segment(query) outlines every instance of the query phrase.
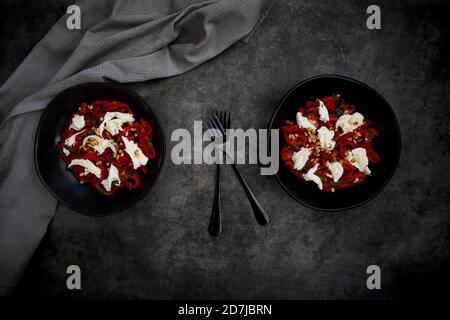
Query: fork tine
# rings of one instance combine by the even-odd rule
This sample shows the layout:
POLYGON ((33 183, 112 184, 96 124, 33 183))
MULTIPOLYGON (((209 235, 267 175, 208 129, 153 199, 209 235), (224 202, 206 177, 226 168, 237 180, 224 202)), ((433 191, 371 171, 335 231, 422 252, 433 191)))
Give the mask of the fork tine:
POLYGON ((222 136, 222 132, 218 129, 216 124, 209 120, 205 120, 207 124, 208 128, 208 129, 212 131, 213 135, 217 137, 222 136))
POLYGON ((225 129, 222 124, 222 123, 217 114, 218 113, 215 113, 213 119, 212 119, 213 121, 221 132, 224 133, 225 133, 225 129))
POLYGON ((203 125, 204 128, 206 132, 207 131, 210 138, 211 138, 211 134, 210 136, 209 131, 210 129, 209 124, 207 120, 204 120, 202 121, 203 125))
POLYGON ((210 121, 208 120, 204 120, 204 122, 207 128, 207 130, 212 131, 213 134, 215 134, 215 130, 213 126, 212 126, 210 121))
POLYGON ((207 129, 210 129, 210 125, 208 120, 203 120, 204 127, 207 129))
POLYGON ((223 124, 222 121, 222 111, 217 111, 216 114, 216 118, 218 121, 218 123, 223 124))
POLYGON ((223 125, 225 130, 227 129, 226 124, 226 111, 223 111, 221 115, 222 115, 221 120, 221 121, 223 125))

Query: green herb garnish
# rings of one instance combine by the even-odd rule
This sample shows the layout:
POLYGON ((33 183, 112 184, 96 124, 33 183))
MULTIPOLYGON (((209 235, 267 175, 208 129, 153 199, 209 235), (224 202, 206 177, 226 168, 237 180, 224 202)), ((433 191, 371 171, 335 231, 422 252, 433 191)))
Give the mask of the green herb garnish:
POLYGON ((336 108, 334 112, 339 116, 343 115, 344 111, 344 109, 340 106, 336 108))

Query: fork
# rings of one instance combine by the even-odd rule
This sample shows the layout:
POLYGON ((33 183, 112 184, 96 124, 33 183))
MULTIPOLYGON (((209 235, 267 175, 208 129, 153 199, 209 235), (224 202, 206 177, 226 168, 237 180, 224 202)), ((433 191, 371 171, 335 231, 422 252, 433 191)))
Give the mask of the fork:
MULTIPOLYGON (((221 209, 220 203, 221 201, 220 191, 221 187, 221 164, 219 163, 215 166, 217 167, 216 172, 216 184, 215 191, 214 202, 209 225, 208 230, 212 236, 217 236, 222 232, 221 209)), ((213 139, 220 134, 217 129, 214 129, 213 123, 208 120, 204 120, 203 123, 205 128, 214 132, 214 133, 211 137, 212 141, 213 139)))
MULTIPOLYGON (((233 161, 232 166, 242 185, 245 191, 253 210, 256 219, 258 223, 264 226, 268 225, 270 221, 269 217, 251 190, 235 162, 233 161)), ((230 129, 231 117, 230 112, 221 112, 215 112, 210 123, 215 131, 216 129, 216 134, 222 135, 224 139, 223 143, 225 143, 227 138, 226 135, 226 130, 230 129)), ((220 208, 219 210, 219 218, 220 216, 220 208)), ((227 154, 224 152, 225 156, 227 154)))

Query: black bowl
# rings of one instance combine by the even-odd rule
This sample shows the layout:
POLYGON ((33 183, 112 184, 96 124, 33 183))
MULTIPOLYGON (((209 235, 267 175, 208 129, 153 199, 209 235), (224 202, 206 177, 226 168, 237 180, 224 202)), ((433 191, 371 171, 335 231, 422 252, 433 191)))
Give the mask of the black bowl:
MULTIPOLYGON (((363 183, 351 188, 337 190, 333 193, 319 190, 314 183, 303 181, 295 177, 284 165, 280 159, 280 167, 276 177, 282 186, 294 199, 311 208, 324 211, 335 211, 349 209, 361 205, 373 198, 386 184, 392 176, 399 162, 401 147, 401 136, 398 121, 391 107, 383 97, 370 87, 356 80, 341 76, 333 75, 320 75, 303 81, 291 89, 284 97, 276 109, 269 125, 269 129, 280 129, 283 120, 288 119, 294 120, 299 107, 304 106, 306 101, 334 94, 340 94, 346 101, 354 104, 357 111, 362 113, 365 118, 372 121, 372 127, 376 128, 380 134, 373 142, 374 148, 382 159, 376 164, 370 164, 371 174, 363 183)), ((285 144, 284 139, 280 136, 280 148, 285 144)), ((275 152, 280 153, 280 149, 275 152)))
POLYGON ((69 88, 58 94, 49 104, 42 114, 37 131, 35 146, 35 163, 38 175, 43 183, 54 197, 64 205, 80 213, 90 215, 102 215, 120 212, 134 205, 147 194, 155 183, 163 166, 165 153, 165 141, 163 129, 160 120, 156 114, 139 95, 117 85, 101 83, 88 83, 69 88), (56 151, 56 145, 60 139, 60 133, 69 126, 69 118, 83 102, 89 102, 102 99, 109 100, 118 100, 129 104, 138 119, 142 117, 149 122, 153 129, 153 142, 156 152, 156 157, 150 160, 148 165, 149 171, 146 175, 140 173, 141 183, 138 188, 130 191, 126 189, 119 190, 110 197, 103 196, 97 193, 88 185, 81 185, 71 172, 65 169, 65 164, 56 151))

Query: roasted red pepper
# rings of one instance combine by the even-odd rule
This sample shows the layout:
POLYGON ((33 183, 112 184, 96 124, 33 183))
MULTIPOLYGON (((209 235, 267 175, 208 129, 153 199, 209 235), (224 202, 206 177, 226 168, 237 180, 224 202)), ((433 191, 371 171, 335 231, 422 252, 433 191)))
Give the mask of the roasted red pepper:
MULTIPOLYGON (((344 102, 340 95, 334 95, 317 99, 313 99, 306 101, 305 105, 298 108, 298 111, 314 125, 316 129, 305 129, 299 128, 294 119, 286 119, 282 121, 285 125, 280 128, 282 132, 285 143, 281 149, 281 158, 285 165, 294 175, 303 180, 305 179, 304 175, 311 169, 318 165, 314 173, 321 179, 323 190, 333 192, 338 189, 347 188, 364 182, 367 177, 367 173, 365 170, 361 171, 354 165, 348 161, 349 152, 357 148, 364 148, 369 162, 376 163, 380 161, 378 153, 373 149, 372 140, 379 135, 378 131, 372 127, 370 121, 366 121, 358 127, 347 133, 344 133, 341 128, 336 127, 337 120, 344 114, 351 114, 355 112, 355 106, 350 103, 344 102), (333 140, 335 143, 331 150, 322 148, 318 132, 317 132, 320 127, 326 127, 328 130, 333 131, 333 140), (292 154, 301 150, 301 148, 308 148, 310 153, 302 169, 298 170, 294 168, 294 163, 292 159, 292 154), (334 181, 329 168, 329 163, 338 162, 342 165, 343 173, 336 183, 334 181), (323 102, 328 112, 329 120, 325 122, 320 119, 319 111, 320 101, 323 102)), ((355 159, 351 161, 359 161, 355 159)))
MULTIPOLYGON (((152 140, 152 128, 150 124, 142 118, 136 120, 134 114, 128 105, 120 101, 98 100, 90 103, 83 102, 76 112, 68 119, 71 124, 74 115, 83 116, 84 120, 84 127, 80 132, 69 128, 60 134, 60 141, 57 145, 57 151, 60 156, 65 162, 67 166, 75 159, 88 160, 95 166, 99 168, 101 173, 99 177, 91 173, 85 174, 85 168, 80 165, 75 165, 70 168, 76 178, 83 184, 89 184, 94 189, 103 195, 110 196, 118 190, 122 188, 136 189, 140 184, 140 179, 139 172, 145 175, 148 171, 146 166, 141 166, 137 169, 134 169, 132 159, 125 149, 124 138, 134 142, 148 158, 153 159, 156 155, 152 140), (114 135, 104 129, 101 137, 99 130, 100 125, 105 119, 106 112, 118 112, 131 114, 135 120, 129 123, 124 123, 119 133, 114 135), (111 183, 111 191, 107 192, 101 182, 105 180, 108 176, 110 165, 114 165, 119 173, 120 183, 111 183), (99 142, 94 139, 90 139, 83 144, 85 137, 93 135, 106 140, 113 146, 108 146, 100 155, 96 147, 99 142), (65 145, 65 140, 76 134, 72 147, 65 145)), ((151 165, 149 161, 147 165, 151 165)))

